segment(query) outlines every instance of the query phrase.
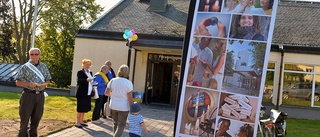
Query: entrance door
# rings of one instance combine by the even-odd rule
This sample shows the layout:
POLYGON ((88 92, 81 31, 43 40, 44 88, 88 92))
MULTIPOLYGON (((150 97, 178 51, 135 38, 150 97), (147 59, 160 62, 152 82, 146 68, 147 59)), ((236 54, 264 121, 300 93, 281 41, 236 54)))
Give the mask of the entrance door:
POLYGON ((171 83, 172 79, 172 73, 173 75, 172 68, 172 63, 168 63, 158 62, 159 63, 154 63, 153 83, 151 101, 153 102, 169 104, 170 102, 171 83))
POLYGON ((155 103, 170 104, 174 105, 176 102, 177 87, 179 82, 179 74, 180 68, 181 56, 169 55, 153 54, 149 54, 148 57, 148 62, 146 80, 145 102, 150 103, 155 103))

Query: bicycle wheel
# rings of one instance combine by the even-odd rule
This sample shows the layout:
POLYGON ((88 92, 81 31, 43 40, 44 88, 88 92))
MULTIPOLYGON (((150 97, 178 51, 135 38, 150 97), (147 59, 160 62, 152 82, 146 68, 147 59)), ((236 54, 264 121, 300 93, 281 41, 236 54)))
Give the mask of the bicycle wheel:
POLYGON ((274 127, 269 128, 267 127, 264 133, 265 137, 276 137, 275 131, 274 127))

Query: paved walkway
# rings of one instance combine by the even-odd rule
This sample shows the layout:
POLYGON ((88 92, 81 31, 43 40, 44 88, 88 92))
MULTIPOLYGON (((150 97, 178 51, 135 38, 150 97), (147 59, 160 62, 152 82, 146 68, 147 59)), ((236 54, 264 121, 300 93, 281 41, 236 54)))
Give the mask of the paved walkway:
MULTIPOLYGON (((149 133, 141 135, 144 137, 171 137, 173 136, 174 124, 174 118, 175 110, 174 106, 151 105, 146 105, 142 104, 142 109, 141 113, 144 117, 145 122, 149 131, 149 133)), ((103 118, 99 119, 104 122, 99 124, 94 124, 90 122, 87 123, 89 127, 85 127, 82 129, 80 129, 73 126, 73 127, 65 129, 56 133, 50 135, 47 137, 111 137, 113 132, 113 124, 111 119, 101 119, 103 118)), ((127 125, 123 134, 123 137, 128 137, 128 122, 127 125)))
MULTIPOLYGON (((148 128, 149 133, 141 135, 144 137, 172 137, 174 128, 174 118, 175 110, 174 106, 160 105, 148 105, 142 104, 143 109, 140 113, 144 116, 145 122, 148 128)), ((68 128, 53 134, 52 134, 47 137, 112 137, 113 128, 113 124, 111 119, 103 119, 99 119, 104 122, 99 124, 94 124, 90 122, 87 123, 88 127, 81 129, 74 127, 68 128)), ((297 107, 283 106, 279 109, 288 113, 288 117, 295 118, 299 118, 316 120, 320 120, 320 108, 309 108, 297 107)), ((268 115, 271 108, 275 107, 270 103, 263 104, 267 107, 266 115, 268 115)), ((128 122, 122 137, 128 137, 128 122)))

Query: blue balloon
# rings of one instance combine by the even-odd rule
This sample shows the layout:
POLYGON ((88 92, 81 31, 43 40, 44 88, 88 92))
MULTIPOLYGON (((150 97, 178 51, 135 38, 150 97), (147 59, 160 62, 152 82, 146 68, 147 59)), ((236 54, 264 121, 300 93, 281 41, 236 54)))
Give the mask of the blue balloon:
POLYGON ((123 34, 123 38, 126 39, 128 39, 128 36, 125 34, 123 34))
POLYGON ((124 33, 126 36, 128 32, 130 32, 129 28, 128 30, 127 28, 124 32, 124 33))
POLYGON ((128 38, 131 38, 133 35, 134 34, 130 31, 126 34, 128 38))

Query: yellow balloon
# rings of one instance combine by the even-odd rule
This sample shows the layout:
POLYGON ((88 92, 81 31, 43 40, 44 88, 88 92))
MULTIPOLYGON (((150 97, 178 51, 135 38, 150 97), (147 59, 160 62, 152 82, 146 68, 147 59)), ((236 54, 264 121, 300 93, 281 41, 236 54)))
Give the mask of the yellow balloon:
POLYGON ((136 34, 132 36, 132 41, 136 41, 138 38, 138 36, 136 34))

